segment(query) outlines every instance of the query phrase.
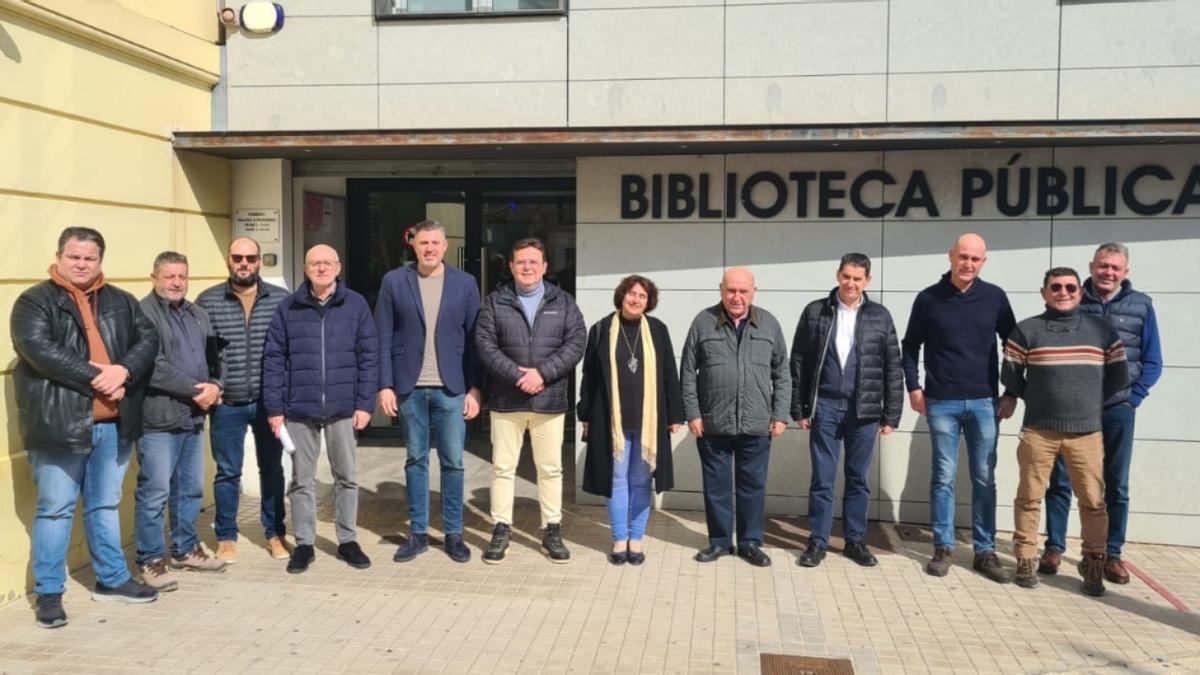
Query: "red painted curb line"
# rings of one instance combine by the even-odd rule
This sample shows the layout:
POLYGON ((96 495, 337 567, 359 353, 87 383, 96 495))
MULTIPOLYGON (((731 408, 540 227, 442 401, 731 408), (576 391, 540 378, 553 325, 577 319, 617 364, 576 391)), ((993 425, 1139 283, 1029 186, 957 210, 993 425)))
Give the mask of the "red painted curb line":
POLYGON ((1125 562, 1125 567, 1136 576, 1178 610, 1186 613, 1191 611, 1182 601, 1151 577, 1147 574, 1131 563, 1125 562))

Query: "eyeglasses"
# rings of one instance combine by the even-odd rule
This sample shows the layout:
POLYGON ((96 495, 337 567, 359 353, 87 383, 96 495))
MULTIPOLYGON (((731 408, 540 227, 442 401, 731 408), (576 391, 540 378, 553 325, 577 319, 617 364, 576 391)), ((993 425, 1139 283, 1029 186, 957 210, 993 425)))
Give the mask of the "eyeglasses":
POLYGON ((260 256, 257 254, 250 254, 246 255, 240 254, 230 254, 230 259, 235 263, 241 263, 244 261, 251 264, 258 263, 260 256))
POLYGON ((1053 283, 1049 285, 1049 291, 1056 293, 1063 291, 1065 289, 1068 294, 1075 294, 1079 289, 1078 285, 1069 283, 1065 284, 1061 283, 1053 283))

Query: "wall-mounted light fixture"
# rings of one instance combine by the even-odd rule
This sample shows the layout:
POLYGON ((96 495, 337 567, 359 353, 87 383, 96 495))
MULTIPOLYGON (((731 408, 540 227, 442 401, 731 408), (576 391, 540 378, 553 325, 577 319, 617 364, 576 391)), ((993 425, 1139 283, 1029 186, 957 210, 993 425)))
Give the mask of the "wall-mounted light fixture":
POLYGON ((241 7, 238 18, 242 30, 249 32, 262 34, 277 32, 284 26, 284 10, 280 3, 261 1, 247 3, 241 7))

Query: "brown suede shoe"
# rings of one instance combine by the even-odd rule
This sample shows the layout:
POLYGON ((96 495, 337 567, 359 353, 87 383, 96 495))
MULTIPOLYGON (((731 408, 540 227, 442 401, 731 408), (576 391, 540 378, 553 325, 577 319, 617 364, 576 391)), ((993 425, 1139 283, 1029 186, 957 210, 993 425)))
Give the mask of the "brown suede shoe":
POLYGON ((267 540, 267 544, 271 555, 274 559, 285 560, 290 558, 291 552, 286 542, 280 537, 272 537, 267 540))
POLYGON ((1035 572, 1035 568, 1037 564, 1037 559, 1033 558, 1018 558, 1017 563, 1016 572, 1013 580, 1015 584, 1023 588, 1033 589, 1038 587, 1040 583, 1035 572))
POLYGON ((1123 585, 1128 584, 1130 580, 1130 576, 1121 558, 1117 557, 1110 557, 1105 561, 1104 572, 1105 579, 1115 584, 1123 585))
POLYGON ((1039 574, 1050 576, 1056 575, 1061 564, 1062 552, 1051 549, 1046 549, 1042 555, 1037 570, 1039 574))

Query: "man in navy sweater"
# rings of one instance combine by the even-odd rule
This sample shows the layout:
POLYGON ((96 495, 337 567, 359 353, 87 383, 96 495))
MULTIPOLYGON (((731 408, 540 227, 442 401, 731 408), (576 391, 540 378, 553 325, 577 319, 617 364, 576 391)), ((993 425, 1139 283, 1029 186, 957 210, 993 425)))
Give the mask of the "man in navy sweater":
POLYGON ((996 493, 994 474, 999 420, 1012 416, 1016 399, 1010 396, 998 398, 998 340, 1004 340, 1016 322, 1004 290, 978 278, 987 259, 985 242, 978 234, 963 234, 949 252, 950 269, 939 282, 923 290, 915 299, 902 346, 904 373, 912 410, 927 417, 932 446, 930 505, 935 551, 925 570, 936 577, 948 574, 955 537, 955 482, 960 434, 966 438, 972 487, 972 531, 974 550, 973 569, 995 582, 1006 583, 1011 579, 995 555, 996 493), (925 384, 921 385, 917 366, 924 344, 925 384))

